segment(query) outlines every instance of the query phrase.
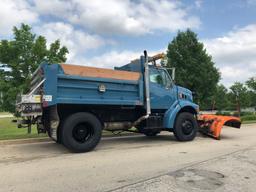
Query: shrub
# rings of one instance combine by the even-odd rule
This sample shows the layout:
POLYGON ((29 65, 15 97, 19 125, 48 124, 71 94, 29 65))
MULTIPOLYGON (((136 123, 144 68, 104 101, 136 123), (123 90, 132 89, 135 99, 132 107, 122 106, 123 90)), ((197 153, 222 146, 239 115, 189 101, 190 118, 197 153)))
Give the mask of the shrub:
POLYGON ((230 116, 234 115, 233 114, 232 112, 226 112, 218 111, 217 110, 216 115, 230 116))
POLYGON ((253 112, 241 112, 241 116, 254 115, 256 114, 253 112))
POLYGON ((244 115, 246 116, 242 116, 241 119, 243 121, 249 121, 256 120, 256 115, 244 115))

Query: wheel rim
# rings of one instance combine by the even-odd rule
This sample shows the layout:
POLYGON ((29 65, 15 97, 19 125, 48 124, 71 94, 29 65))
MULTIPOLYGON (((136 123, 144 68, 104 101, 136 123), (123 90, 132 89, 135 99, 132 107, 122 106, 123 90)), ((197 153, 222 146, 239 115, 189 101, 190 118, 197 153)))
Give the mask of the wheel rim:
POLYGON ((191 135, 193 133, 194 127, 192 122, 188 120, 184 120, 182 123, 182 132, 186 135, 191 135))
POLYGON ((92 137, 94 133, 93 128, 90 124, 86 123, 81 123, 77 125, 73 128, 72 135, 75 140, 80 143, 84 143, 90 139, 92 137))

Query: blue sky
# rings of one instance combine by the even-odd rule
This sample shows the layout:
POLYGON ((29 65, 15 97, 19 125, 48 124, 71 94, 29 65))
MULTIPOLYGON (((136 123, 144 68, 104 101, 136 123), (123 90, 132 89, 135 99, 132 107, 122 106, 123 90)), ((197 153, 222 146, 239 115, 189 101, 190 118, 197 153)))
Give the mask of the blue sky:
POLYGON ((33 27, 33 31, 38 34, 45 36, 49 43, 56 39, 60 39, 62 44, 69 48, 68 63, 97 66, 110 68, 127 63, 140 55, 145 48, 152 54, 165 51, 168 44, 177 33, 178 30, 184 30, 189 27, 198 34, 199 40, 204 43, 208 53, 212 55, 215 62, 222 74, 222 78, 221 83, 229 86, 236 81, 245 82, 249 77, 256 76, 256 0, 186 0, 182 1, 166 0, 74 0, 68 1, 64 0, 1 0, 0 3, 1 10, 0 15, 0 38, 11 39, 12 29, 13 25, 17 26, 22 22, 29 24, 33 27))

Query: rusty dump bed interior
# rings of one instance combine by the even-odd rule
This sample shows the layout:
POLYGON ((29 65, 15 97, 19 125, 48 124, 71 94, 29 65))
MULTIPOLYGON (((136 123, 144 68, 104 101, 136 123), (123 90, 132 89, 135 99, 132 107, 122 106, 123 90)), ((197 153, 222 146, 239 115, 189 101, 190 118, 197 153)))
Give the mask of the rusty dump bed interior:
POLYGON ((67 64, 60 64, 63 70, 66 75, 71 75, 88 77, 101 78, 108 78, 120 80, 127 80, 138 81, 140 77, 140 73, 136 72, 123 71, 119 70, 107 69, 92 67, 75 65, 67 64))

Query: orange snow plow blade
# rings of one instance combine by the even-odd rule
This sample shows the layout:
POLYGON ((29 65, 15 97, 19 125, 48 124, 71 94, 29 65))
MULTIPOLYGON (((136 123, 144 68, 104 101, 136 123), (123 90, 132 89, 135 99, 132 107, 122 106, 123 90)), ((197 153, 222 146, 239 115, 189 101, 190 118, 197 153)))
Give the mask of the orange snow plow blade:
POLYGON ((212 137, 216 139, 220 139, 220 136, 222 128, 224 125, 236 128, 240 128, 241 124, 241 122, 240 118, 231 116, 212 115, 206 114, 201 114, 203 115, 199 115, 198 118, 199 131, 204 134, 212 137))

